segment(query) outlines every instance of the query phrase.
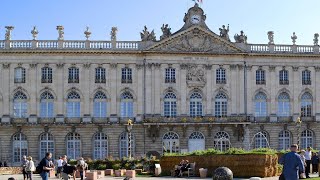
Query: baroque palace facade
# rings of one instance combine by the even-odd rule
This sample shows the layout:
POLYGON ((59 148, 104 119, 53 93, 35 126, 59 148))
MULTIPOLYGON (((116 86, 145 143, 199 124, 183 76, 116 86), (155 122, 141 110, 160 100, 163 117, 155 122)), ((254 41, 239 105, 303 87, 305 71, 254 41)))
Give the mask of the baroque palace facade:
POLYGON ((1 119, 0 134, 0 160, 19 166, 21 155, 30 155, 39 161, 47 151, 53 152, 55 157, 65 154, 74 159, 80 156, 103 160, 107 156, 119 157, 130 156, 143 156, 147 153, 182 152, 211 148, 224 150, 230 147, 254 148, 269 147, 276 149, 287 149, 291 143, 299 142, 302 147, 311 146, 319 149, 320 95, 320 57, 317 33, 314 37, 314 46, 301 46, 295 44, 296 36, 292 35, 293 45, 278 45, 273 43, 273 31, 268 32, 269 44, 248 44, 246 35, 242 32, 234 36, 235 42, 230 41, 227 27, 223 26, 218 34, 210 30, 205 23, 206 17, 197 4, 185 14, 183 28, 172 34, 168 25, 163 25, 160 40, 156 40, 154 32, 149 32, 146 26, 141 34, 141 41, 116 41, 116 27, 111 30, 111 41, 89 41, 91 32, 87 29, 84 33, 87 39, 83 41, 64 40, 64 30, 62 26, 57 26, 59 40, 36 40, 38 33, 36 27, 32 31, 33 40, 11 40, 12 26, 6 26, 5 40, 0 40, 0 115, 1 119), (133 122, 132 133, 127 132, 127 122, 130 118, 133 122), (129 133, 133 139, 128 143, 129 133), (301 117, 301 123, 296 122, 301 117))

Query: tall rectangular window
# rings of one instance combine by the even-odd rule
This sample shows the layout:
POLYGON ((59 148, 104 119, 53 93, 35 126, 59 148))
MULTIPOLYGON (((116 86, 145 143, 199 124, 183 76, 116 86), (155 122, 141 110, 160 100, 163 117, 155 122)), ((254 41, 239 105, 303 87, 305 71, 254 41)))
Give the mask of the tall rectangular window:
POLYGON ((43 69, 42 67, 42 71, 41 75, 42 73, 41 82, 44 83, 52 83, 52 68, 48 67, 44 67, 43 69))
POLYGON ((122 68, 122 77, 121 82, 124 83, 132 83, 132 69, 130 68, 122 68))
POLYGON ((166 68, 165 71, 165 83, 176 83, 175 70, 174 68, 166 68))
POLYGON ((221 68, 220 68, 216 70, 216 83, 219 84, 226 84, 226 74, 225 69, 221 68))
POLYGON ((74 67, 67 69, 69 70, 68 74, 69 72, 68 76, 69 74, 68 79, 68 83, 79 83, 79 69, 74 67))
POLYGON ((289 83, 288 71, 286 70, 283 70, 279 71, 279 84, 282 85, 288 85, 289 83))
POLYGON ((302 85, 311 85, 311 72, 309 70, 306 70, 302 71, 302 85))
POLYGON ((14 71, 14 83, 25 83, 25 79, 26 73, 25 68, 19 67, 20 68, 15 68, 14 71))
POLYGON ((100 68, 96 68, 95 71, 95 83, 105 83, 106 81, 106 72, 105 68, 99 67, 100 68))
POLYGON ((257 85, 266 84, 265 77, 265 71, 261 69, 258 69, 256 72, 256 83, 257 85))

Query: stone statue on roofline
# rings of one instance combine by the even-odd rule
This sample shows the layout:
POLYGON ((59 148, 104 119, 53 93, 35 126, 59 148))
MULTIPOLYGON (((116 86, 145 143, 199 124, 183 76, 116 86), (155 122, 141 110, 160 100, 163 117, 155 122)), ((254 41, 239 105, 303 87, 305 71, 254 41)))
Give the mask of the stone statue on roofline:
POLYGON ((293 45, 296 45, 296 41, 297 37, 294 31, 293 34, 291 37, 293 45))
POLYGON ((171 36, 171 28, 168 27, 168 24, 163 24, 161 28, 163 34, 160 36, 160 40, 167 38, 171 36))
POLYGON ((14 28, 13 26, 5 26, 6 30, 7 28, 5 35, 5 40, 11 40, 11 33, 14 28))
POLYGON ((141 41, 156 41, 156 39, 155 34, 153 29, 151 33, 150 33, 147 28, 148 27, 144 26, 144 30, 140 33, 141 37, 141 41))
POLYGON ((241 35, 235 34, 234 38, 237 44, 238 43, 245 43, 246 45, 247 41, 247 37, 241 29, 240 34, 241 35))
POLYGON ((37 26, 34 26, 31 32, 33 39, 34 40, 38 39, 37 38, 38 33, 39 33, 36 27, 37 26))
POLYGON ((229 34, 228 36, 229 28, 229 23, 226 29, 224 24, 222 27, 223 28, 219 28, 220 32, 220 37, 221 37, 229 41, 230 41, 229 34))
POLYGON ((268 34, 267 32, 269 43, 268 41, 269 46, 271 43, 273 46, 274 42, 274 32, 272 31, 268 31, 268 34))
POLYGON ((57 26, 56 28, 58 31, 58 40, 64 40, 64 27, 62 26, 57 26))
POLYGON ((317 33, 314 34, 314 39, 313 39, 315 47, 316 46, 318 46, 318 42, 319 34, 317 33))
POLYGON ((110 32, 111 37, 111 41, 116 41, 117 37, 116 36, 118 30, 117 27, 112 27, 111 30, 111 34, 110 32))

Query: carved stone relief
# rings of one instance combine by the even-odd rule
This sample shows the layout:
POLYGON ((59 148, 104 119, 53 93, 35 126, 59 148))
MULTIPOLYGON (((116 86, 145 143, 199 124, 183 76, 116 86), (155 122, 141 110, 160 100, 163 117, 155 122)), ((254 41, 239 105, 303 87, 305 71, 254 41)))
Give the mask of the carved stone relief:
POLYGON ((206 72, 204 68, 202 67, 197 67, 197 65, 193 64, 189 64, 187 70, 188 68, 188 71, 186 77, 187 85, 190 87, 201 87, 205 86, 206 82, 206 72))

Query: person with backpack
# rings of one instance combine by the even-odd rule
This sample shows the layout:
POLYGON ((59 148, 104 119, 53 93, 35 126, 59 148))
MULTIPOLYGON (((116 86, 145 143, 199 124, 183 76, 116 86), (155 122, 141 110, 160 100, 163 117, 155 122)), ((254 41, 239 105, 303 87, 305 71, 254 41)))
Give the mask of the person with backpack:
POLYGON ((52 162, 52 154, 49 152, 47 152, 45 156, 41 161, 37 167, 38 168, 36 168, 42 178, 42 180, 48 180, 49 174, 50 171, 54 170, 55 167, 54 166, 52 162))
POLYGON ((28 161, 26 156, 24 155, 22 158, 21 163, 23 178, 25 180, 27 180, 27 175, 26 168, 28 161))
POLYGON ((80 157, 77 163, 77 170, 79 171, 81 180, 83 180, 83 178, 85 175, 85 171, 88 167, 87 163, 85 163, 84 159, 81 157, 80 157))
POLYGON ((69 179, 69 175, 72 175, 74 180, 76 180, 76 173, 77 169, 76 166, 71 165, 69 164, 65 164, 62 169, 62 174, 61 172, 63 180, 67 180, 69 179))
POLYGON ((35 166, 31 156, 28 156, 27 158, 28 162, 26 168, 27 175, 27 179, 32 180, 32 175, 35 170, 35 166))

